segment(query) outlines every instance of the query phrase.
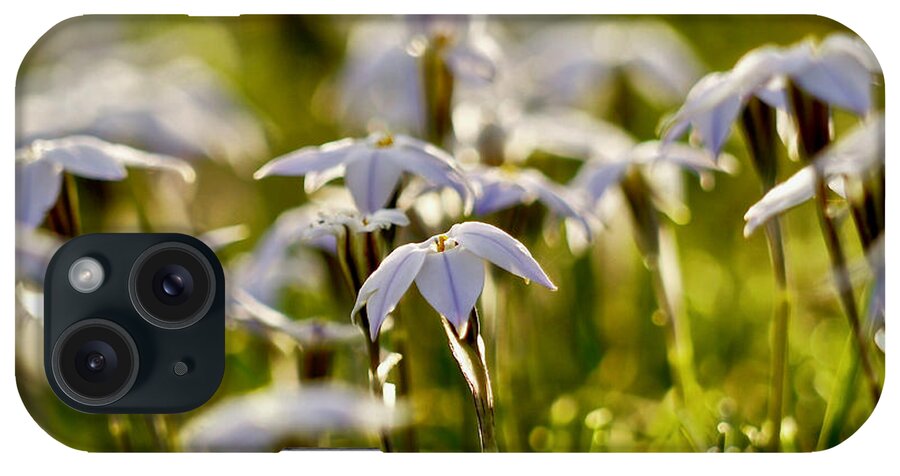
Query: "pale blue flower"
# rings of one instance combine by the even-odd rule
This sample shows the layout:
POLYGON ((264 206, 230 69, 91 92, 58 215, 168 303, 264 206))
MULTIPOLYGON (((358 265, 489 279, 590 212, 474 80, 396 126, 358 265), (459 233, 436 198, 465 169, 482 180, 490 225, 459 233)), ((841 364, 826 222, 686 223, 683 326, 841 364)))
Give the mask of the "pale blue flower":
POLYGON ((712 172, 721 171, 732 173, 735 159, 728 155, 718 163, 708 151, 680 143, 665 144, 658 141, 647 141, 623 150, 612 156, 599 156, 586 163, 571 182, 571 187, 584 192, 592 203, 596 203, 605 197, 610 189, 616 188, 628 171, 635 167, 645 177, 653 192, 652 198, 657 208, 677 223, 686 222, 689 216, 689 209, 682 203, 682 186, 680 175, 682 170, 691 171, 699 177, 703 188, 709 188, 713 180, 712 172))
POLYGON ((332 322, 315 318, 293 319, 257 299, 249 293, 241 289, 234 289, 231 294, 232 302, 229 309, 228 318, 252 331, 266 333, 277 333, 289 336, 300 346, 305 349, 332 346, 357 342, 361 342, 361 335, 357 326, 346 323, 332 322))
POLYGON ((161 59, 162 63, 149 66, 136 64, 142 53, 139 47, 115 52, 98 51, 96 56, 80 55, 78 60, 56 60, 50 66, 30 71, 21 81, 22 96, 18 103, 19 118, 18 139, 23 142, 46 138, 80 134, 95 136, 113 142, 128 143, 155 152, 183 157, 208 157, 235 165, 264 156, 268 148, 264 131, 260 123, 235 96, 217 73, 195 58, 161 59))
POLYGON ((586 20, 582 21, 568 20, 539 30, 530 35, 522 54, 524 60, 521 74, 529 73, 537 77, 535 94, 547 96, 552 101, 574 105, 593 104, 605 94, 614 93, 618 81, 623 80, 642 98, 655 105, 669 105, 681 100, 701 73, 702 66, 687 41, 676 31, 664 23, 651 20, 607 21, 586 20))
POLYGON ((786 180, 773 188, 748 210, 744 216, 745 222, 744 235, 748 236, 772 218, 812 198, 815 194, 816 168, 829 182, 829 186, 842 194, 844 177, 858 177, 863 176, 884 163, 885 149, 885 124, 883 115, 876 114, 868 120, 828 147, 815 157, 813 163, 805 167, 786 180))
POLYGON ((472 20, 466 17, 410 17, 406 19, 382 18, 362 22, 353 29, 349 37, 345 67, 340 79, 340 110, 345 119, 362 128, 388 124, 392 129, 412 133, 420 133, 425 124, 424 91, 420 58, 429 41, 438 39, 447 44, 442 50, 443 58, 462 87, 478 87, 491 81, 496 73, 499 49, 484 29, 483 22, 472 20))
POLYGON ((765 46, 745 54, 730 71, 712 73, 704 77, 691 89, 683 106, 664 126, 664 141, 672 141, 683 135, 691 128, 702 143, 715 154, 719 152, 730 134, 733 124, 749 98, 755 96, 774 108, 787 110, 787 100, 784 88, 788 78, 807 92, 822 101, 862 116, 871 112, 873 75, 881 70, 867 46, 857 38, 842 34, 834 34, 817 44, 808 39, 790 47, 765 46))
POLYGON ((254 178, 259 179, 272 175, 305 176, 304 186, 307 193, 311 193, 335 178, 343 177, 358 209, 364 214, 371 214, 385 207, 395 192, 405 171, 417 176, 436 186, 453 188, 469 209, 473 195, 472 191, 454 158, 437 147, 409 136, 375 133, 364 139, 345 139, 318 146, 306 147, 270 161, 254 174, 254 178))
POLYGON ((217 403, 208 406, 181 428, 178 437, 184 451, 280 451, 284 443, 299 439, 312 442, 325 435, 365 435, 402 425, 406 420, 404 407, 392 407, 374 398, 370 394, 335 384, 322 384, 301 387, 273 386, 244 395, 228 397, 217 403))
POLYGON ((379 230, 384 230, 396 226, 406 226, 410 223, 404 211, 397 209, 382 209, 368 215, 364 215, 352 210, 339 210, 331 212, 320 212, 318 217, 300 237, 305 241, 314 241, 321 240, 328 236, 335 237, 340 237, 347 233, 369 233, 379 230))
POLYGON ((587 237, 591 236, 591 227, 589 217, 579 196, 562 186, 553 182, 537 169, 529 168, 481 167, 467 173, 467 177, 480 191, 472 210, 475 215, 485 215, 519 205, 528 205, 536 201, 541 203, 558 216, 572 220, 580 226, 587 237))
POLYGON ((423 242, 403 245, 391 252, 365 282, 359 292, 351 317, 355 317, 365 305, 368 317, 370 338, 375 339, 382 325, 414 280, 421 294, 432 307, 454 325, 458 332, 462 335, 476 301, 484 287, 484 262, 488 261, 530 282, 533 281, 552 290, 556 288, 524 245, 497 227, 479 222, 466 222, 452 226, 446 234, 434 236, 423 242))
POLYGON ((64 173, 96 180, 119 181, 127 177, 127 167, 172 171, 178 173, 185 182, 192 182, 196 176, 193 168, 186 162, 173 157, 144 152, 124 145, 110 143, 91 136, 71 136, 48 140, 37 140, 17 150, 15 174, 16 186, 16 222, 23 226, 33 228, 41 224, 47 213, 56 202, 61 189, 64 173))

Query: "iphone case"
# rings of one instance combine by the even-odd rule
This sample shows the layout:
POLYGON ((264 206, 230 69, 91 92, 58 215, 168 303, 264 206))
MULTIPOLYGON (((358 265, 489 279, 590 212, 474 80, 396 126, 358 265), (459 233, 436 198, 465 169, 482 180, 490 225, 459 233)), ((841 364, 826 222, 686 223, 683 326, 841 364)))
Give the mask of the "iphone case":
POLYGON ((374 448, 386 451, 816 451, 834 446, 862 427, 880 397, 884 371, 884 84, 879 64, 863 40, 833 20, 810 16, 345 17, 335 16, 85 16, 63 21, 40 38, 21 64, 16 89, 16 378, 21 398, 37 424, 67 446, 86 451, 277 451, 294 448, 374 448), (43 281, 50 257, 68 238, 98 232, 174 232, 194 235, 215 251, 224 268, 227 287, 224 379, 215 395, 199 408, 178 414, 87 414, 67 407, 51 390, 44 370, 43 281))

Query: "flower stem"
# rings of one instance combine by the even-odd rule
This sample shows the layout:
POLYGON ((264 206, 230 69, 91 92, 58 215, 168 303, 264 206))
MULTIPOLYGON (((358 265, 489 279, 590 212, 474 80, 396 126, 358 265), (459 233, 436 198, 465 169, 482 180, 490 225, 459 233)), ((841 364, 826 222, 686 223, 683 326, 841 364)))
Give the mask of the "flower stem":
POLYGON ((480 325, 477 309, 473 308, 468 321, 468 326, 460 335, 449 321, 442 317, 442 321, 448 340, 451 352, 470 390, 477 419, 480 441, 482 452, 495 452, 499 451, 496 438, 493 403, 493 393, 489 373, 484 355, 484 343, 480 333, 480 325))
POLYGON ((809 163, 813 164, 815 172, 815 182, 814 189, 819 221, 829 254, 839 299, 849 323, 858 354, 861 367, 866 378, 873 405, 877 403, 880 397, 881 389, 868 352, 868 343, 863 330, 848 268, 846 262, 846 255, 839 237, 838 226, 835 220, 828 211, 828 191, 827 178, 815 161, 816 156, 831 143, 829 106, 802 91, 794 83, 789 83, 788 90, 793 115, 797 125, 801 156, 809 163))
POLYGON ((860 364, 867 381, 873 405, 877 403, 880 398, 881 388, 871 362, 868 350, 868 344, 862 326, 843 247, 840 241, 836 224, 834 218, 829 215, 827 208, 827 185, 824 176, 817 170, 815 190, 818 216, 829 253, 833 270, 833 274, 838 290, 839 298, 850 325, 852 333, 859 356, 860 364))
POLYGON ((779 451, 781 447, 781 428, 783 417, 787 368, 788 364, 790 304, 787 292, 783 237, 780 222, 777 217, 766 225, 766 236, 769 249, 770 258, 776 285, 776 298, 773 312, 771 342, 772 351, 770 377, 770 393, 768 401, 768 419, 772 426, 767 446, 768 451, 779 451))
MULTIPOLYGON (((378 376, 377 370, 380 363, 380 349, 379 336, 370 339, 369 328, 369 323, 365 306, 360 310, 358 324, 365 337, 368 356, 368 374, 371 393, 380 402, 384 400, 383 386, 378 376)), ((350 288, 354 295, 358 295, 362 284, 351 240, 351 233, 349 229, 345 229, 345 231, 339 239, 337 250, 341 269, 350 288)), ((381 449, 386 452, 393 452, 393 446, 386 430, 380 430, 380 437, 381 449)))
POLYGON ((49 212, 47 218, 47 226, 58 235, 65 238, 72 238, 78 236, 81 232, 81 225, 77 187, 75 179, 71 174, 63 172, 62 181, 62 188, 56 202, 49 212))
MULTIPOLYGON (((771 364, 767 419, 771 426, 766 447, 770 451, 779 451, 781 444, 781 427, 783 416, 785 384, 788 359, 788 330, 790 315, 790 305, 787 293, 787 286, 785 256, 782 230, 780 220, 776 217, 766 224, 766 237, 772 270, 776 286, 772 320, 771 343, 771 364)), ((742 125, 749 151, 750 157, 762 185, 763 196, 775 186, 777 178, 778 164, 776 117, 775 109, 754 96, 749 99, 742 112, 742 125)))

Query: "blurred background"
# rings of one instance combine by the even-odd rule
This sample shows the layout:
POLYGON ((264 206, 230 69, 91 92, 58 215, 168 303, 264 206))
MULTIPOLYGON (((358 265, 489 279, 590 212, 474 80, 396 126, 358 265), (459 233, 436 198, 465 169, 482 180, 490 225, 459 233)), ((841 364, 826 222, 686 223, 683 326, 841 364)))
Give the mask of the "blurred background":
MULTIPOLYGON (((267 321, 237 308, 229 318, 226 374, 217 395, 200 409, 180 415, 110 417, 77 413, 61 404, 47 387, 42 364, 40 265, 29 271, 29 255, 48 255, 60 238, 41 228, 17 252, 17 373, 20 392, 35 420, 61 442, 87 450, 279 449, 285 446, 376 447, 378 419, 362 418, 367 380, 364 340, 348 319, 354 296, 344 288, 328 248, 285 242, 268 268, 260 268, 261 247, 282 212, 311 203, 296 176, 253 180, 253 172, 273 158, 293 150, 385 128, 430 139, 464 161, 484 154, 493 129, 517 106, 565 108, 617 125, 639 140, 655 139, 661 119, 674 112, 696 80, 709 71, 728 70, 745 52, 768 43, 783 45, 845 29, 824 17, 687 16, 681 17, 494 17, 473 19, 466 31, 474 49, 455 55, 451 132, 423 129, 414 36, 428 20, 386 17, 254 16, 220 18, 92 16, 65 21, 46 34, 23 61, 17 84, 17 142, 83 133, 189 161, 198 176, 190 185, 157 171, 133 170, 124 181, 105 182, 76 178, 82 231, 186 231, 213 239, 230 280, 281 314, 267 321), (586 81, 553 61, 591 50, 615 65, 586 81), (286 396, 272 389, 286 380, 314 390, 286 396), (648 67, 631 67, 635 57, 648 57, 648 67)), ((760 198, 760 186, 747 157, 741 134, 734 133, 725 148, 741 165, 734 175, 719 174, 708 191, 687 174, 676 179, 684 209, 675 228, 684 307, 690 321, 696 373, 703 390, 703 427, 710 448, 692 448, 679 432, 679 415, 672 409, 664 332, 652 319, 657 305, 626 214, 609 214, 591 245, 573 246, 561 225, 545 225, 545 212, 538 203, 477 218, 503 228, 526 244, 560 291, 542 292, 503 272, 491 272, 479 305, 495 397, 499 446, 506 451, 609 451, 752 450, 766 416, 773 282, 764 235, 742 236, 743 213, 760 198)), ((849 330, 828 277, 828 257, 812 205, 806 204, 786 215, 788 274, 792 300, 788 385, 782 430, 785 451, 812 451, 818 446, 827 403, 835 389, 849 330)), ((399 449, 426 451, 477 451, 478 438, 471 398, 451 356, 439 319, 417 292, 410 291, 400 304, 407 328, 408 401, 401 401, 405 424, 394 430, 399 449)), ((533 148, 517 159, 562 184, 572 179, 582 161, 533 148)), ((853 433, 872 411, 864 398, 850 397, 838 425, 839 441, 853 433)), ((314 205, 299 211, 290 223, 311 223, 316 217, 314 205)), ((780 181, 802 167, 784 158, 780 181)), ((437 217, 433 227, 438 232, 460 219, 437 217)), ((398 244, 427 238, 402 229, 398 244)), ((861 260, 859 246, 850 246, 851 260, 861 260)), ((851 121, 839 115, 835 124, 839 130, 851 121)), ((382 344, 391 349, 391 330, 382 344)))

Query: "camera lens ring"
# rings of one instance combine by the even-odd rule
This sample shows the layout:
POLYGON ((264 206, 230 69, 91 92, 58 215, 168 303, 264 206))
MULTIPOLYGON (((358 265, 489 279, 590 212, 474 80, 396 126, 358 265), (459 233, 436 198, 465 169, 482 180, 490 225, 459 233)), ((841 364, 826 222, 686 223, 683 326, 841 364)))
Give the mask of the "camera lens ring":
MULTIPOLYGON (((140 363, 138 348, 130 334, 117 324, 108 320, 96 318, 89 318, 75 323, 64 330, 54 345, 51 355, 51 367, 53 378, 60 389, 71 399, 81 404, 89 406, 103 406, 111 404, 121 399, 131 390, 137 378, 140 363), (66 346, 75 334, 91 327, 97 327, 110 331, 120 339, 128 353, 129 365, 127 375, 122 384, 114 391, 102 396, 90 396, 78 391, 66 378, 62 366, 62 355, 66 346)), ((104 365, 108 359, 103 357, 104 365)))
MULTIPOLYGON (((137 312, 149 323, 160 328, 171 330, 183 329, 192 325, 200 320, 207 314, 213 303, 216 289, 216 278, 212 266, 207 257, 196 248, 181 242, 166 242, 152 246, 143 252, 135 261, 129 275, 128 288, 131 301, 137 312), (142 292, 139 288, 141 275, 145 264, 160 253, 174 251, 184 252, 192 256, 196 261, 203 273, 208 285, 202 302, 195 311, 184 317, 176 320, 169 320, 161 318, 154 313, 143 300, 141 296, 142 292)), ((151 274, 158 274, 158 270, 152 270, 151 274)), ((166 263, 181 266, 183 263, 166 263)), ((191 279, 197 280, 197 276, 191 279)))

